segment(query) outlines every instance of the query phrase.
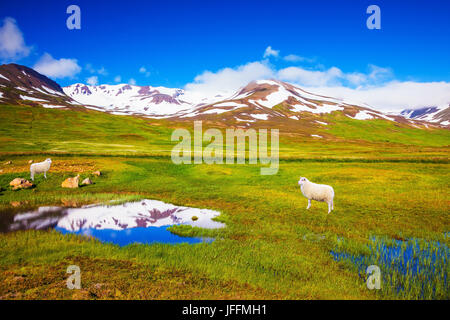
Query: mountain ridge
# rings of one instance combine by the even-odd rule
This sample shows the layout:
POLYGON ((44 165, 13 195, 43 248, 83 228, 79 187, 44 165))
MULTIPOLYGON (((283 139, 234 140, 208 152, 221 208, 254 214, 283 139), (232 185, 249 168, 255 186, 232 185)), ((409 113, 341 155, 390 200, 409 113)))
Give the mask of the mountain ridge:
POLYGON ((324 116, 335 113, 357 120, 365 120, 378 119, 395 122, 414 127, 442 126, 446 127, 450 124, 444 120, 436 121, 430 116, 430 112, 448 117, 446 109, 430 108, 423 112, 406 110, 399 114, 388 114, 375 110, 368 105, 312 93, 292 84, 273 79, 252 81, 235 92, 230 92, 227 96, 221 95, 210 97, 195 95, 184 89, 123 84, 107 85, 89 85, 77 83, 62 88, 54 81, 28 67, 15 64, 0 65, 0 102, 35 105, 40 105, 47 108, 86 108, 118 115, 142 116, 148 118, 184 121, 192 119, 226 123, 245 128, 264 121, 288 122, 303 119, 302 126, 307 121, 315 123, 323 121, 324 116))

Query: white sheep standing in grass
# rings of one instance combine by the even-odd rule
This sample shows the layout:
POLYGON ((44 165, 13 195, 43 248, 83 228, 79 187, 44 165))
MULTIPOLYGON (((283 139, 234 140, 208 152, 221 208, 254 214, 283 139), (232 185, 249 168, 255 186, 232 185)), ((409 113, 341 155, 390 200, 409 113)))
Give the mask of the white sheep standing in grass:
POLYGON ((298 183, 300 186, 302 193, 308 200, 308 204, 307 209, 309 209, 311 205, 311 200, 326 202, 328 205, 328 215, 333 209, 334 190, 331 186, 322 184, 318 184, 311 182, 305 177, 301 177, 298 183))
POLYGON ((31 164, 30 168, 31 178, 34 182, 34 176, 35 174, 44 173, 44 177, 47 178, 46 175, 46 173, 50 168, 52 162, 50 158, 47 158, 46 160, 42 162, 36 163, 31 164))

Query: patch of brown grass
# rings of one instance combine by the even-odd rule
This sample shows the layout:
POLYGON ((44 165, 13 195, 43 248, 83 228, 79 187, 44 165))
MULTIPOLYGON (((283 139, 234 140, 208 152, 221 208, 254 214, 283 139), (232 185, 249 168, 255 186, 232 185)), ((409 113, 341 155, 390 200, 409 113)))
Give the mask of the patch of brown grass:
POLYGON ((73 299, 77 300, 94 299, 233 299, 277 299, 277 295, 266 290, 234 281, 213 280, 203 275, 181 270, 162 268, 150 268, 142 264, 130 261, 107 259, 96 259, 84 257, 70 257, 51 265, 18 265, 0 269, 0 280, 2 284, 0 288, 0 299, 73 299), (81 289, 68 289, 66 283, 69 276, 66 272, 68 265, 76 265, 80 267, 81 273, 81 289))
MULTIPOLYGON (((63 160, 53 160, 49 172, 60 172, 64 173, 69 172, 82 173, 91 172, 97 170, 97 166, 95 161, 85 159, 81 160, 65 159, 63 160)), ((21 159, 19 160, 15 160, 12 164, 8 165, 3 164, 0 167, 3 171, 2 173, 7 174, 7 173, 30 172, 30 164, 28 164, 28 160, 21 159)), ((39 159, 34 161, 34 163, 39 162, 45 159, 39 159)))

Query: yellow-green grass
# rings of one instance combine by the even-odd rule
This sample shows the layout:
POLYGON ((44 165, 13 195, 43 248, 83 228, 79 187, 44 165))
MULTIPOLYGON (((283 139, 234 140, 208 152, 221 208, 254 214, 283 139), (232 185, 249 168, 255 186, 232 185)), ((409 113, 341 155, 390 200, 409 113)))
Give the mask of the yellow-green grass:
MULTIPOLYGON (((77 154, 147 156, 169 156, 175 143, 171 141, 171 134, 175 128, 186 128, 193 131, 193 121, 173 122, 127 116, 112 115, 87 109, 83 111, 48 109, 37 107, 0 105, 0 154, 77 154)), ((450 130, 440 129, 419 129, 396 124, 390 121, 375 120, 367 121, 354 120, 336 113, 324 117, 330 125, 313 127, 300 121, 280 130, 280 158, 298 159, 313 158, 400 159, 448 159, 450 140, 450 130), (323 135, 324 139, 312 138, 311 134, 323 135)), ((257 127, 278 128, 276 122, 264 122, 257 127)), ((219 127, 224 135, 227 125, 222 123, 219 127)), ((203 128, 214 127, 215 123, 205 123, 203 128)))
POLYGON ((441 146, 448 146, 450 142, 449 130, 442 130, 434 128, 427 128, 422 126, 422 128, 409 127, 392 121, 386 121, 382 119, 378 119, 366 121, 355 121, 341 114, 335 114, 324 117, 332 123, 334 122, 339 124, 330 127, 329 133, 343 138, 347 141, 355 140, 375 142, 381 142, 405 144, 409 145, 438 147, 441 146))
MULTIPOLYGON (((449 231, 449 193, 448 130, 429 130, 428 135, 412 130, 405 136, 387 132, 390 142, 359 136, 346 142, 341 132, 319 142, 302 134, 281 133, 280 169, 277 175, 260 176, 260 165, 176 165, 171 162, 170 151, 174 143, 169 140, 172 128, 191 125, 112 115, 92 111, 80 112, 0 105, 0 209, 0 214, 8 214, 43 205, 77 205, 106 202, 110 200, 131 201, 143 198, 156 199, 179 205, 214 209, 222 213, 218 220, 227 224, 226 228, 208 232, 183 226, 171 228, 173 232, 184 236, 204 235, 217 237, 215 242, 192 245, 136 245, 121 247, 71 235, 62 235, 55 231, 25 231, 0 235, 0 297, 21 299, 50 298, 112 299, 123 298, 240 299, 359 299, 398 298, 391 293, 369 291, 353 267, 344 262, 336 262, 330 253, 336 246, 339 238, 345 238, 347 250, 363 253, 365 244, 374 236, 402 239, 413 237, 449 243, 443 234, 449 231), (306 210, 307 200, 302 196, 297 183, 299 176, 305 176, 314 182, 331 184, 336 191, 335 210, 328 216, 326 204, 314 202, 310 210, 306 210), (41 161, 50 155, 54 162, 46 180, 39 174, 32 190, 10 191, 9 182, 16 177, 29 178, 27 160, 41 161), (82 271, 82 290, 73 292, 65 288, 66 269, 69 264, 78 264, 82 271), (63 189, 60 185, 64 179, 77 173, 93 180, 95 184, 76 189, 63 189), (100 178, 91 174, 96 170, 103 172, 100 178), (409 143, 408 134, 416 137, 409 143), (12 165, 3 164, 11 159, 12 165)), ((352 124, 358 120, 339 119, 336 115, 335 126, 352 124)), ((362 130, 358 122, 355 131, 362 130)))
MULTIPOLYGON (((0 175, 0 184, 4 190, 0 200, 2 211, 11 209, 11 201, 21 202, 25 206, 63 204, 71 198, 75 204, 101 202, 110 199, 135 199, 139 197, 157 199, 176 204, 214 209, 223 212, 219 219, 228 226, 214 234, 219 240, 211 244, 187 245, 139 245, 121 248, 92 241, 84 241, 74 236, 63 236, 55 232, 21 232, 1 235, 0 239, 2 272, 6 282, 17 276, 14 270, 22 265, 33 274, 31 283, 26 287, 3 286, 2 296, 15 291, 22 298, 57 298, 63 290, 52 281, 41 284, 34 268, 42 271, 42 266, 48 265, 52 271, 74 260, 106 259, 102 262, 116 267, 116 260, 135 262, 141 269, 158 267, 168 271, 161 276, 169 283, 173 280, 171 274, 180 272, 208 279, 208 290, 189 298, 211 298, 211 291, 222 282, 230 281, 238 287, 249 286, 248 298, 259 298, 330 299, 334 298, 357 299, 384 297, 368 290, 352 268, 346 268, 344 263, 335 262, 329 252, 336 244, 336 237, 345 237, 356 245, 366 243, 372 235, 401 239, 412 237, 440 240, 449 228, 449 165, 428 163, 301 162, 281 162, 279 174, 272 176, 261 176, 256 165, 173 165, 169 159, 140 159, 87 157, 80 160, 94 161, 105 175, 93 178, 96 184, 73 190, 62 189, 59 184, 69 173, 50 173, 47 181, 40 175, 33 190, 10 191, 6 184, 16 176, 26 177, 27 173, 0 175), (304 175, 317 182, 332 183, 336 192, 335 211, 327 216, 325 204, 315 202, 309 211, 297 185, 298 175, 304 175), (59 287, 52 295, 48 287, 59 287), (267 292, 258 297, 259 288, 267 292)), ((108 289, 118 288, 125 298, 143 298, 135 289, 137 278, 123 279, 123 270, 119 268, 117 276, 113 271, 109 276, 108 289)), ((94 284, 103 282, 104 276, 90 273, 93 282, 88 282, 86 290, 95 290, 94 284)), ((174 228, 176 233, 192 236, 192 231, 174 228)), ((19 164, 29 157, 13 157, 13 163, 19 164)), ((49 274, 44 277, 61 279, 64 269, 58 276, 49 274)), ((145 286, 154 289, 155 282, 149 281, 145 286)), ((55 162, 67 161, 67 157, 55 158, 55 162)), ((190 297, 176 292, 173 297, 190 297)), ((62 297, 69 297, 67 292, 62 297)))

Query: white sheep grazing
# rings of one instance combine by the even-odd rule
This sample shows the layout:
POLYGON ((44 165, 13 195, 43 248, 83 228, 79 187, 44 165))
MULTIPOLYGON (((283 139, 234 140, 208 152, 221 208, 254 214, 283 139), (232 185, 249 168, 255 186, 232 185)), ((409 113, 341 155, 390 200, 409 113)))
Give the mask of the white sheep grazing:
POLYGON ((311 182, 305 177, 301 177, 298 183, 300 186, 302 193, 308 200, 308 204, 307 209, 309 209, 311 205, 311 200, 326 202, 328 205, 328 215, 333 209, 334 189, 328 185, 318 184, 311 182))
POLYGON ((46 173, 50 168, 52 162, 50 158, 47 158, 46 160, 42 162, 36 163, 31 164, 30 168, 31 178, 34 182, 34 175, 40 173, 44 173, 44 177, 46 178, 46 173))

